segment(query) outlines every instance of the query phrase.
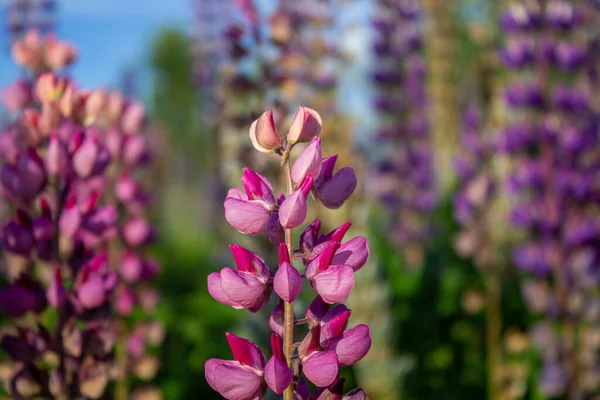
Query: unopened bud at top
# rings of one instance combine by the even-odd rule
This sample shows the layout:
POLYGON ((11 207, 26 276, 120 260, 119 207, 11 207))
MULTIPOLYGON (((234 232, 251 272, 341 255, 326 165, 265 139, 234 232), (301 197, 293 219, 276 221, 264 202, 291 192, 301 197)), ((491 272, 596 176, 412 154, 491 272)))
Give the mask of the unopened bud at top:
POLYGON ((301 105, 293 120, 288 133, 287 139, 289 143, 294 144, 300 142, 308 142, 320 134, 322 126, 322 120, 319 114, 315 110, 302 106, 301 105))
POLYGON ((276 129, 273 117, 273 110, 269 110, 265 112, 251 125, 249 133, 250 138, 254 147, 258 150, 266 153, 275 151, 281 147, 283 139, 276 129))

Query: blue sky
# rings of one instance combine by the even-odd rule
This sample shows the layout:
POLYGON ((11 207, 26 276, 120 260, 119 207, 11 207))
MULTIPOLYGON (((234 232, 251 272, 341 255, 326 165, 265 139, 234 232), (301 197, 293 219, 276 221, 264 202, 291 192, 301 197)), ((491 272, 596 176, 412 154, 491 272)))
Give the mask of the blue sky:
MULTIPOLYGON (((59 37, 74 43, 79 51, 79 60, 70 72, 80 85, 87 88, 112 86, 118 83, 124 66, 131 65, 135 66, 143 65, 148 52, 150 40, 155 32, 165 25, 179 25, 186 30, 189 23, 192 0, 58 0, 58 11, 57 20, 59 37)), ((4 15, 1 15, 2 30, 0 30, 0 87, 4 87, 12 81, 19 73, 11 64, 8 54, 3 50, 7 48, 4 15)), ((0 4, 6 5, 8 0, 0 0, 0 4)))
MULTIPOLYGON (((119 84, 125 66, 133 66, 135 70, 142 73, 137 82, 139 97, 145 98, 148 93, 146 68, 146 61, 152 38, 163 26, 179 26, 186 31, 190 25, 192 6, 195 0, 58 0, 57 31, 60 38, 75 44, 79 52, 79 57, 70 73, 82 88, 114 87, 119 84)), ((357 122, 358 131, 367 130, 372 123, 372 114, 364 112, 369 108, 369 83, 366 73, 370 69, 369 46, 368 19, 371 11, 369 0, 356 0, 343 6, 344 25, 355 27, 348 30, 340 44, 354 59, 353 67, 345 72, 340 98, 342 107, 348 111, 360 113, 362 117, 357 122)), ((4 12, 0 12, 0 88, 9 85, 19 73, 12 63, 7 52, 7 40, 5 30, 4 12)), ((265 10, 272 5, 273 0, 258 0, 258 4, 265 10)), ((9 0, 0 0, 3 9, 9 0)))

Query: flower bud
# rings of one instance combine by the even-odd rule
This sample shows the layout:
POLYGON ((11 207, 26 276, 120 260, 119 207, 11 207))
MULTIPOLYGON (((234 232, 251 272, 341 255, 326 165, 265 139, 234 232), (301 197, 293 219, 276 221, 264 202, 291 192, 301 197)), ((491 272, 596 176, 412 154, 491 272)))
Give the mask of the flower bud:
POLYGON ((287 137, 288 142, 292 144, 300 142, 308 142, 320 134, 322 126, 322 120, 319 114, 315 111, 307 107, 301 106, 295 116, 290 127, 287 137))
POLYGON ((45 48, 44 60, 46 65, 53 70, 58 70, 67 66, 73 63, 77 56, 77 52, 73 46, 68 43, 59 41, 53 38, 48 38, 45 48))
POLYGON ((257 150, 266 153, 273 152, 280 148, 282 144, 282 138, 278 132, 277 132, 273 118, 273 110, 269 110, 265 112, 251 125, 249 133, 250 138, 253 145, 257 150))

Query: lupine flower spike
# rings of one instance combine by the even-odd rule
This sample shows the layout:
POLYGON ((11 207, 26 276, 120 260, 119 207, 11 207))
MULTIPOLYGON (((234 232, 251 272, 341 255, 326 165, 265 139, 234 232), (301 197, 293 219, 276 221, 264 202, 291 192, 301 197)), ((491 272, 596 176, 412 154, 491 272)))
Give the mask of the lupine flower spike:
MULTIPOLYGON (((266 363, 263 352, 253 343, 227 332, 227 338, 233 353, 234 361, 211 359, 205 365, 206 378, 211 387, 225 398, 231 400, 258 399, 263 397, 269 389, 287 399, 329 398, 333 395, 343 396, 343 379, 338 378, 339 368, 354 364, 365 356, 371 345, 370 330, 365 324, 346 329, 351 311, 341 304, 330 307, 347 299, 354 285, 355 273, 366 264, 369 252, 365 237, 356 237, 343 242, 344 236, 350 226, 349 221, 328 234, 319 235, 320 221, 316 220, 307 226, 299 237, 298 245, 294 246, 293 231, 305 223, 310 197, 332 209, 339 208, 350 196, 358 185, 353 169, 347 166, 334 173, 336 154, 323 159, 320 140, 321 117, 313 110, 301 106, 286 136, 278 132, 273 121, 272 111, 265 112, 251 125, 249 139, 258 151, 275 153, 281 156, 287 184, 286 193, 276 194, 268 178, 244 167, 242 181, 244 191, 235 188, 230 190, 224 204, 226 220, 241 233, 256 235, 264 232, 278 248, 278 266, 270 266, 258 255, 238 245, 230 246, 237 269, 227 267, 208 276, 208 291, 216 301, 238 309, 247 308, 253 313, 265 306, 273 292, 280 299, 270 316, 272 358, 266 363), (293 346, 295 318, 292 305, 303 290, 312 290, 316 296, 306 313, 309 328, 302 333, 306 336, 297 348, 293 346), (292 164, 291 153, 297 143, 308 143, 292 164), (306 379, 321 389, 309 395, 306 379), (304 273, 299 271, 295 261, 303 259, 304 273)), ((349 399, 367 399, 363 391, 357 388, 343 397, 349 399)))

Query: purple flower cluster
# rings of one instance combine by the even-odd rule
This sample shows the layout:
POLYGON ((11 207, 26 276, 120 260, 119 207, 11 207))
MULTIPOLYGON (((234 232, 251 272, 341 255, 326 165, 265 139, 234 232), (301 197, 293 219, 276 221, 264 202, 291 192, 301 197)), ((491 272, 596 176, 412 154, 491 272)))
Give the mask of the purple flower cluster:
POLYGON ((76 52, 71 45, 51 38, 42 39, 35 33, 29 33, 14 44, 12 51, 16 62, 30 71, 30 80, 20 80, 2 92, 2 101, 16 118, 0 135, 1 156, 0 183, 1 195, 9 205, 10 215, 1 227, 0 242, 6 254, 6 285, 0 289, 0 310, 11 317, 11 326, 2 333, 1 344, 12 360, 5 389, 15 398, 100 398, 115 373, 114 346, 119 339, 118 324, 113 308, 121 315, 128 315, 137 301, 147 310, 155 306, 157 295, 147 282, 158 273, 157 262, 142 257, 138 249, 152 239, 153 234, 143 211, 149 199, 133 176, 133 170, 149 161, 149 142, 144 133, 144 110, 138 102, 124 100, 118 92, 80 91, 71 80, 54 72, 74 62, 76 52), (128 250, 121 254, 114 249, 117 243, 124 243, 128 250))
MULTIPOLYGON (((338 209, 355 190, 357 182, 352 168, 346 167, 334 172, 336 156, 323 158, 320 145, 321 118, 315 111, 305 107, 300 107, 286 136, 281 135, 275 127, 271 111, 264 112, 250 127, 250 140, 259 152, 280 154, 287 181, 287 195, 275 192, 267 178, 249 169, 244 169, 242 180, 244 191, 235 188, 230 190, 224 203, 226 220, 240 232, 254 236, 264 232, 278 249, 279 265, 274 273, 260 256, 238 245, 230 245, 236 268, 227 267, 208 276, 208 292, 219 302, 237 309, 247 308, 254 313, 266 305, 274 292, 279 299, 270 316, 272 358, 267 362, 261 350, 252 342, 227 333, 227 338, 235 361, 209 359, 205 366, 206 379, 213 389, 229 400, 262 399, 268 388, 287 399, 343 398, 343 378, 338 378, 338 369, 355 363, 365 356, 371 345, 370 330, 365 324, 346 329, 351 311, 341 303, 348 298, 354 285, 354 273, 365 265, 370 252, 364 237, 356 237, 344 242, 343 238, 350 226, 349 222, 326 234, 320 234, 321 221, 317 220, 308 225, 300 235, 298 247, 293 245, 293 229, 301 226, 306 219, 308 194, 328 208, 338 209), (302 291, 304 278, 317 294, 301 320, 294 316, 293 303, 302 291), (294 326, 307 324, 302 341, 294 345, 294 326), (292 150, 299 143, 309 143, 291 166, 292 150), (302 275, 294 264, 294 260, 302 260, 306 270, 302 275), (319 388, 310 395, 307 380, 319 388)), ((347 393, 344 399, 366 399, 364 392, 359 389, 347 393)))
POLYGON ((493 253, 490 241, 491 219, 488 213, 495 191, 495 178, 492 174, 491 163, 494 152, 494 143, 483 135, 482 116, 476 106, 470 106, 464 111, 462 136, 460 145, 463 150, 457 157, 455 161, 456 173, 460 184, 454 198, 454 217, 462 228, 455 241, 455 247, 460 256, 473 258, 477 265, 488 270, 493 264, 493 253))
POLYGON ((505 93, 506 101, 512 111, 511 122, 499 140, 499 149, 511 155, 514 167, 508 179, 508 190, 519 199, 511 214, 511 222, 528 233, 528 240, 513 252, 514 263, 532 278, 525 284, 524 293, 533 311, 545 316, 545 324, 556 324, 558 328, 540 342, 543 360, 539 387, 549 396, 566 396, 574 398, 597 392, 599 385, 597 377, 598 346, 585 339, 592 324, 597 325, 596 309, 599 300, 595 291, 598 284, 597 264, 600 256, 600 222, 597 206, 600 195, 600 146, 598 132, 598 113, 592 102, 592 84, 596 79, 593 24, 587 20, 598 14, 590 2, 572 2, 554 0, 515 4, 502 15, 501 25, 507 35, 506 45, 501 53, 501 59, 514 76, 505 93))
POLYGON ((429 140, 429 124, 427 119, 425 77, 426 66, 423 57, 422 40, 419 25, 421 13, 420 2, 416 0, 380 0, 378 4, 378 14, 372 25, 376 32, 376 40, 373 49, 378 64, 372 75, 377 88, 375 107, 379 115, 380 123, 376 133, 377 141, 386 144, 383 160, 378 162, 373 188, 380 201, 393 216, 391 230, 393 238, 407 248, 407 260, 414 265, 420 264, 420 248, 430 229, 424 222, 423 215, 428 213, 434 207, 436 198, 432 156, 429 140))

